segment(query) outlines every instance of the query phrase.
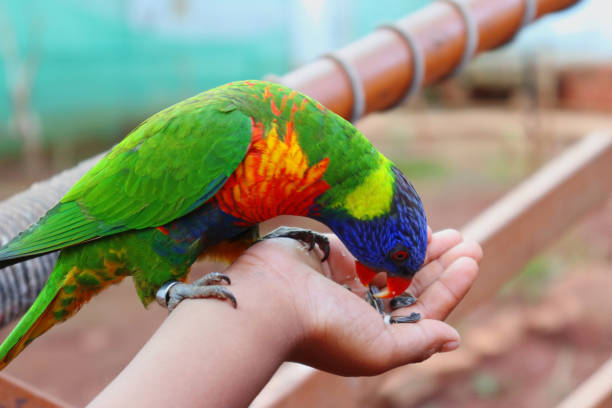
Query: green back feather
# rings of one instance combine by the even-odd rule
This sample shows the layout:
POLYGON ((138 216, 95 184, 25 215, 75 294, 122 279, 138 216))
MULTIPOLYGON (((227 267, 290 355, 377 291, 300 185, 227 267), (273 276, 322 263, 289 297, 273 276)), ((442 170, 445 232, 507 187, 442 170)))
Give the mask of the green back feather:
POLYGON ((125 231, 163 225, 187 213, 213 196, 245 156, 252 134, 252 119, 263 124, 265 131, 276 125, 283 138, 287 123, 291 123, 298 136, 298 141, 311 165, 329 157, 329 165, 323 179, 332 187, 319 198, 319 203, 328 210, 345 208, 348 195, 362 184, 368 175, 377 170, 386 159, 351 124, 306 96, 279 85, 258 81, 245 81, 230 84, 202 93, 163 110, 142 123, 75 184, 56 206, 36 224, 0 250, 0 268, 18 259, 48 252, 100 237, 125 231))
POLYGON ((128 230, 159 226, 169 222, 185 214, 214 195, 243 158, 251 139, 251 119, 237 109, 227 109, 227 102, 215 97, 215 92, 207 92, 186 100, 164 110, 148 119, 132 132, 77 182, 58 204, 38 222, 0 250, 0 268, 11 264, 10 260, 23 258, 52 251, 92 239, 128 230))

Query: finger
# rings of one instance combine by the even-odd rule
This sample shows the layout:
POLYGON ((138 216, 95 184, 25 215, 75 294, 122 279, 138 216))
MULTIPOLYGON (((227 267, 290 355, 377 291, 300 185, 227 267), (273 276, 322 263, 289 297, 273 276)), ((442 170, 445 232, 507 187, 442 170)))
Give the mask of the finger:
POLYGON ((330 242, 330 255, 327 261, 322 264, 322 273, 329 278, 340 284, 346 284, 351 286, 359 282, 355 273, 355 259, 352 255, 336 235, 332 234, 326 234, 330 242))
POLYGON ((329 359, 325 359, 316 367, 327 371, 342 375, 376 375, 402 365, 424 361, 437 352, 444 352, 454 350, 459 346, 460 338, 458 332, 452 327, 441 321, 429 319, 423 319, 417 323, 409 324, 386 325, 384 329, 374 337, 362 335, 366 330, 351 337, 348 345, 356 348, 347 353, 345 343, 341 351, 334 351, 335 356, 342 351, 348 357, 344 363, 335 361, 333 365, 326 365, 329 359))
POLYGON ((471 240, 467 240, 451 248, 440 256, 438 259, 445 268, 451 264, 457 259, 461 257, 469 257, 474 259, 478 264, 482 258, 483 254, 481 246, 476 242, 471 240))
MULTIPOLYGON (((463 238, 458 231, 451 229, 444 230, 431 234, 431 230, 428 226, 428 245, 426 257, 424 264, 420 271, 416 274, 409 292, 414 294, 419 293, 419 285, 418 280, 420 275, 424 273, 431 273, 437 271, 439 275, 442 271, 439 267, 439 265, 430 266, 431 261, 435 260, 455 245, 461 242, 463 238)), ((384 287, 387 283, 385 274, 379 274, 372 280, 371 284, 380 287, 384 287)))
POLYGON ((473 258, 478 264, 482 257, 482 248, 473 240, 460 242, 454 246, 449 248, 437 258, 428 263, 423 269, 416 274, 411 292, 416 296, 420 296, 431 284, 437 280, 444 271, 448 267, 459 258, 464 257, 473 258))
POLYGON ((388 327, 388 331, 392 339, 392 343, 389 366, 387 369, 405 364, 418 362, 426 360, 432 355, 438 352, 444 352, 456 349, 459 345, 460 337, 457 331, 449 325, 441 321, 430 319, 423 319, 417 323, 409 325, 392 325, 388 327))
POLYGON ((462 235, 457 231, 452 229, 446 229, 432 234, 430 242, 427 249, 426 259, 423 265, 427 265, 430 261, 438 258, 445 252, 462 241, 463 239, 462 235))
MULTIPOLYGON (((467 293, 474 282, 478 272, 478 263, 474 258, 468 257, 460 257, 445 269, 438 279, 433 282, 419 297, 417 304, 409 308, 410 312, 420 312, 425 318, 432 319, 444 320, 467 293)), ((405 314, 408 309, 399 309, 393 312, 394 315, 400 315, 405 314)))

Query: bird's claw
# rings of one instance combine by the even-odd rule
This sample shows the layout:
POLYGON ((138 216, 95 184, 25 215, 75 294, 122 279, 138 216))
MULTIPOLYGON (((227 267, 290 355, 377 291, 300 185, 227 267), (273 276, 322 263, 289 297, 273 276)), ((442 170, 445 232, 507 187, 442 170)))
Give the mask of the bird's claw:
POLYGON ((417 300, 414 296, 410 295, 400 295, 390 300, 390 303, 389 303, 391 310, 395 310, 401 308, 411 306, 417 302, 417 300))
POLYGON ((162 285, 158 290, 156 296, 157 301, 161 306, 166 307, 170 313, 182 300, 190 298, 204 298, 213 297, 224 300, 229 299, 235 309, 237 306, 237 301, 233 294, 225 287, 217 284, 223 281, 230 285, 231 281, 227 275, 216 272, 212 272, 197 280, 192 283, 187 284, 176 281, 169 281, 162 285))
POLYGON ((314 231, 302 228, 282 226, 265 235, 260 240, 276 238, 289 238, 300 241, 308 245, 308 250, 310 251, 314 249, 316 244, 323 251, 324 255, 320 262, 325 262, 328 258, 330 253, 330 248, 329 239, 324 235, 314 231))
POLYGON ((382 299, 373 296, 380 291, 376 286, 371 285, 366 293, 365 298, 366 302, 368 302, 377 312, 383 316, 385 316, 385 306, 382 299))
POLYGON ((225 274, 217 272, 212 272, 205 275, 201 278, 193 282, 192 284, 198 286, 208 286, 212 283, 219 283, 225 281, 229 286, 231 283, 230 277, 225 274))
MULTIPOLYGON (((385 306, 382 299, 373 296, 380 291, 376 286, 372 285, 368 288, 365 299, 376 311, 382 315, 385 322, 389 324, 408 323, 413 323, 418 322, 421 318, 420 313, 414 312, 407 316, 392 316, 385 313, 385 306)), ((391 300, 389 305, 392 310, 410 306, 416 303, 417 299, 411 295, 397 296, 391 300)))
POLYGON ((385 316, 385 320, 388 324, 411 323, 415 323, 419 321, 420 321, 421 317, 420 313, 416 312, 412 312, 410 315, 406 316, 393 316, 389 315, 385 316))

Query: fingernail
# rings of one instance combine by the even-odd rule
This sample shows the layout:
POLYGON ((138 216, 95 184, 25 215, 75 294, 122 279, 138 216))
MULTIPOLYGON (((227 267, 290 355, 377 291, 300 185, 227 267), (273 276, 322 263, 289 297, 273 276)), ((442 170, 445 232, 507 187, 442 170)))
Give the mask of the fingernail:
POLYGON ((458 348, 460 344, 458 341, 451 341, 442 345, 441 349, 440 347, 440 352, 449 352, 454 350, 458 348))
POLYGON ((426 350, 423 356, 423 361, 428 359, 434 354, 438 352, 439 351, 434 348, 428 350, 426 350))

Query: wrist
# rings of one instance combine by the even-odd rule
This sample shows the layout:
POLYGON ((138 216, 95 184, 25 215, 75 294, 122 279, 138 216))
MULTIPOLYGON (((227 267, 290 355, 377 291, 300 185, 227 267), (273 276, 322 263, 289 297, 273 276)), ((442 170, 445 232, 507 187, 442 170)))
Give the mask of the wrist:
POLYGON ((273 350, 276 355, 280 356, 280 363, 287 360, 297 345, 301 343, 304 336, 306 317, 303 308, 296 307, 296 298, 293 286, 295 282, 292 270, 281 270, 269 262, 261 262, 255 257, 243 256, 226 271, 233 281, 229 288, 236 297, 238 304, 236 310, 225 310, 231 314, 237 314, 240 320, 246 319, 257 339, 265 349, 273 350))
POLYGON ((238 264, 228 269, 233 283, 228 287, 237 298, 237 309, 233 308, 230 302, 214 299, 187 299, 181 302, 163 323, 155 334, 126 368, 95 401, 101 406, 129 405, 132 401, 140 405, 199 406, 204 399, 212 406, 238 407, 248 405, 291 352, 299 338, 299 328, 285 296, 275 296, 275 283, 262 274, 258 277, 256 272, 242 268, 238 264), (181 389, 191 391, 183 393, 175 393, 179 377, 181 389), (219 387, 219 384, 232 384, 226 387, 219 387))

